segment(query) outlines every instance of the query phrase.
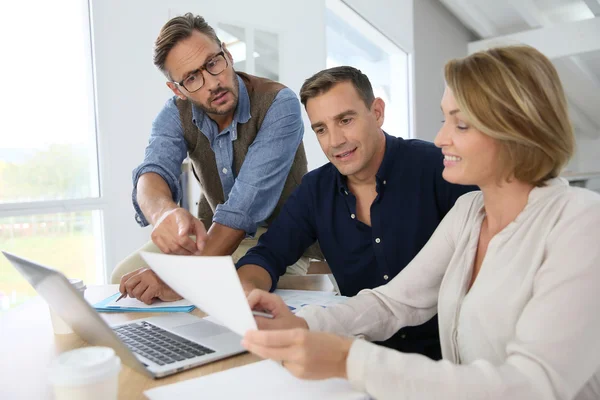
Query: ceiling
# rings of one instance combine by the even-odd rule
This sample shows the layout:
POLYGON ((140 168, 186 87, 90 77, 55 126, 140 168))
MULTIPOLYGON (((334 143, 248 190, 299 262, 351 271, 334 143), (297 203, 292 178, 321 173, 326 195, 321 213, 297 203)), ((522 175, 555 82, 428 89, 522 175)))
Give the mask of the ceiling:
MULTIPOLYGON (((600 0, 440 0, 474 35, 481 39, 490 39, 538 29, 552 29, 557 27, 581 25, 577 22, 596 18, 600 20, 600 0)), ((570 113, 577 134, 592 138, 600 138, 600 37, 599 35, 597 50, 555 58, 552 59, 560 75, 570 106, 570 113)), ((552 42, 543 44, 552 47, 552 42)))

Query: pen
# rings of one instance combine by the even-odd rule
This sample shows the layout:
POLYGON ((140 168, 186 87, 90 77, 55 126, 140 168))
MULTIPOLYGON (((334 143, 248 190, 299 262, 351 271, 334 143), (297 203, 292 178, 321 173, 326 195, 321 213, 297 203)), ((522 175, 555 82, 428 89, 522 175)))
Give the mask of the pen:
POLYGON ((114 302, 117 302, 123 298, 127 296, 127 292, 124 293, 120 295, 120 297, 114 302))
POLYGON ((258 316, 266 318, 272 319, 274 318, 273 315, 272 315, 268 313, 257 311, 252 311, 252 313, 254 316, 258 316))

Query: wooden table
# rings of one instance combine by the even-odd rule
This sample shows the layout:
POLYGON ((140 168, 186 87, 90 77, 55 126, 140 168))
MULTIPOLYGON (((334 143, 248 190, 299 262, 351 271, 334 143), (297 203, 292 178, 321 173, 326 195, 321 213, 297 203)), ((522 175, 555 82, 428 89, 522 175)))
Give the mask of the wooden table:
MULTIPOLYGON (((62 352, 88 345, 75 334, 61 335, 54 335, 47 305, 43 299, 37 297, 0 316, 0 399, 52 399, 52 389, 48 382, 48 368, 52 360, 62 352)), ((258 361, 258 357, 245 353, 176 374, 166 378, 155 380, 145 377, 124 364, 119 377, 119 399, 145 399, 143 392, 147 389, 201 376, 258 361)), ((306 276, 282 276, 278 287, 282 289, 321 290, 334 290, 328 275, 308 275, 306 276)), ((84 295, 91 303, 95 303, 118 291, 118 285, 89 286, 84 295)), ((100 314, 110 324, 158 315, 158 313, 121 313, 117 314, 100 314)), ((191 313, 201 317, 206 315, 197 309, 191 313)))

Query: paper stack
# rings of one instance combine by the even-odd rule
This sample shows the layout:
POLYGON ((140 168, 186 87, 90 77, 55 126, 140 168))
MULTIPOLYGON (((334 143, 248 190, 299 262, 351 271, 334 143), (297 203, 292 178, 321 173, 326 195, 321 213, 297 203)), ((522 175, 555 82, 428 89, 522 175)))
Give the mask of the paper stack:
POLYGON ((151 400, 194 399, 224 399, 265 400, 321 400, 367 400, 371 398, 365 393, 354 390, 348 381, 343 379, 309 380, 303 380, 295 377, 277 363, 270 360, 266 360, 202 377, 160 387, 149 390, 143 393, 151 400))

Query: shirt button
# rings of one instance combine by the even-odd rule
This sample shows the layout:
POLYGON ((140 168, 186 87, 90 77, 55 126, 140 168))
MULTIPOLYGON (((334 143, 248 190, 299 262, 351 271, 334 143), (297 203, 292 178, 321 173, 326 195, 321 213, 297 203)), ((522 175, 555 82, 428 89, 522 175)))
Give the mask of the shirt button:
POLYGON ((227 174, 228 171, 227 168, 223 168, 222 171, 224 174, 227 174))
POLYGON ((389 276, 387 275, 385 275, 383 276, 384 280, 388 280, 389 278, 389 276))
POLYGON ((400 338, 401 336, 401 339, 406 339, 406 334, 401 334, 400 338))
POLYGON ((381 239, 380 238, 376 238, 375 241, 376 243, 380 243, 381 241, 381 239))
POLYGON ((354 219, 355 219, 355 214, 351 214, 351 218, 354 219))
POLYGON ((386 185, 386 180, 385 181, 384 179, 383 184, 386 185))
POLYGON ((345 195, 348 195, 348 193, 345 189, 344 191, 345 195))

